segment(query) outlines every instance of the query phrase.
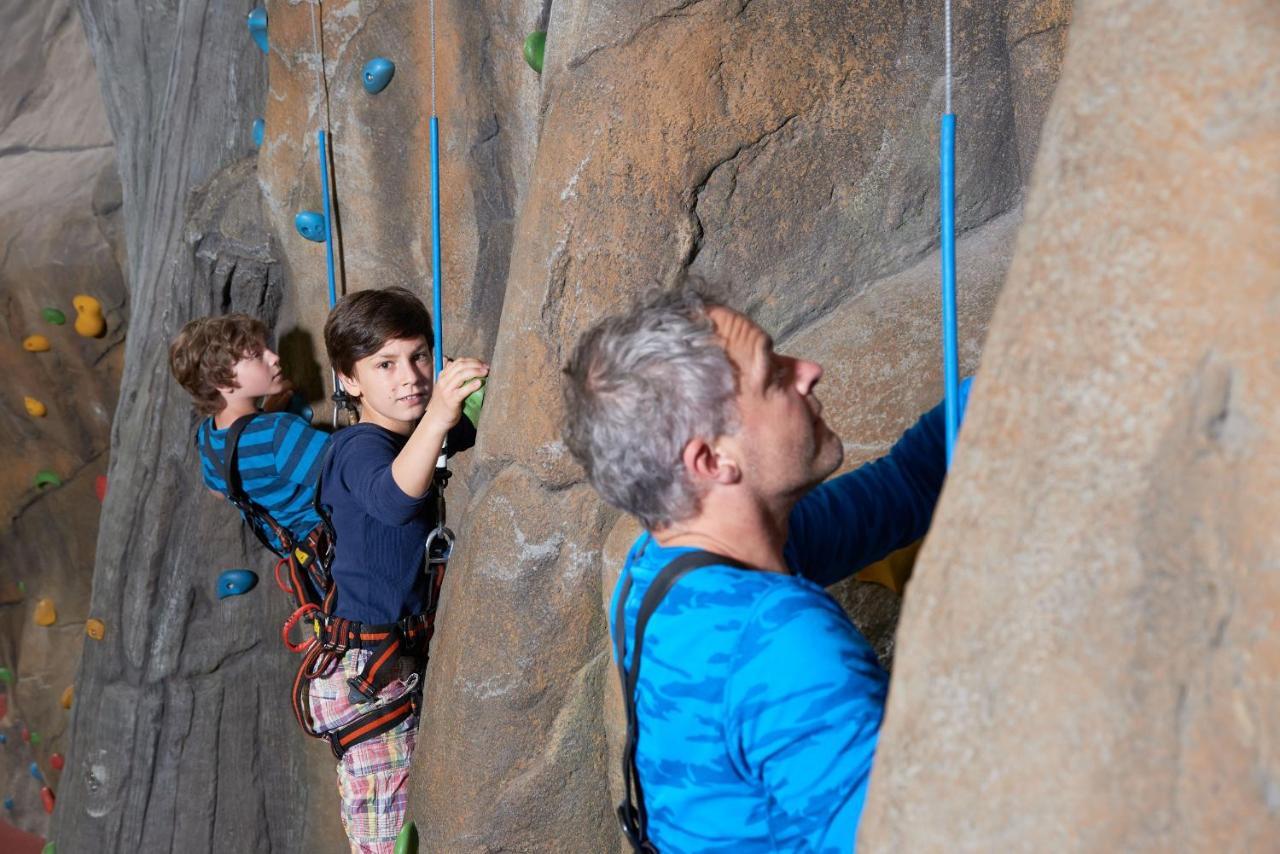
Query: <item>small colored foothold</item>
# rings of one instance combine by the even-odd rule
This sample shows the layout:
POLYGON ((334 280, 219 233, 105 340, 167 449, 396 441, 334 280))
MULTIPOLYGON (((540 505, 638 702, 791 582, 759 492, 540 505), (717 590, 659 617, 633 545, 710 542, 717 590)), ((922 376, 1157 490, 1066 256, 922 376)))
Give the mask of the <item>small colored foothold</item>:
POLYGON ((483 405, 485 390, 485 378, 479 378, 479 386, 464 399, 463 406, 463 414, 474 426, 478 426, 479 419, 483 405))
POLYGON ((51 307, 43 308, 41 313, 44 320, 49 323, 55 325, 63 325, 66 321, 66 316, 61 310, 51 307))
POLYGON ((44 417, 47 413, 47 407, 39 400, 29 396, 24 396, 24 405, 28 414, 33 417, 44 417))
POLYGON ((323 214, 312 211, 301 211, 295 217, 295 226, 300 235, 308 240, 321 243, 325 242, 326 236, 326 224, 323 214))
POLYGON ((7 685, 12 685, 14 681, 14 675, 11 669, 5 666, 0 666, 0 681, 7 685))
POLYGON ((394 854, 417 854, 418 850, 418 835, 415 822, 410 821, 404 825, 397 838, 394 848, 394 854))
POLYGON ((27 337, 23 342, 23 348, 29 352, 45 352, 51 349, 49 341, 45 336, 36 334, 27 337))
POLYGON ((54 770, 61 771, 65 766, 65 759, 62 754, 54 752, 50 756, 50 765, 54 770))
POLYGON ((25 595, 26 590, 26 586, 24 581, 19 581, 17 584, 18 592, 25 595))
POLYGON ((61 479, 55 472, 48 470, 41 470, 34 475, 33 484, 37 489, 41 489, 47 486, 60 486, 62 483, 61 479))
POLYGON ((44 779, 37 762, 32 761, 29 766, 29 772, 34 779, 41 783, 44 783, 44 779))
POLYGON ((44 809, 47 814, 51 814, 54 810, 56 799, 52 789, 46 785, 41 787, 41 798, 44 809))
POLYGON ((4 801, 4 806, 5 810, 12 812, 15 807, 15 803, 13 797, 7 797, 4 801))
POLYGON ((106 330, 106 325, 101 304, 96 298, 81 294, 73 297, 73 306, 77 313, 74 327, 77 333, 83 337, 92 338, 102 337, 106 330))
POLYGON ((11 582, 0 582, 0 605, 14 604, 22 602, 24 598, 25 586, 22 582, 15 583, 11 582))
POLYGON ((56 854, 56 846, 54 842, 51 841, 46 843, 42 849, 41 854, 56 854))
POLYGON ((56 621, 56 610, 53 601, 46 597, 38 600, 36 605, 34 617, 35 623, 40 626, 46 627, 54 625, 56 621))
POLYGON ((86 621, 86 634, 92 639, 99 641, 103 640, 105 633, 105 624, 100 620, 95 618, 91 618, 86 621))
POLYGON ((106 475, 98 475, 95 479, 95 492, 100 503, 104 501, 107 493, 108 483, 106 475))
POLYGON ((543 31, 535 31, 526 38, 523 45, 523 53, 525 61, 534 71, 541 74, 543 67, 546 39, 547 33, 543 31))
POLYGON ((0 745, 7 744, 7 735, 3 733, 0 733, 0 745))
MULTIPOLYGON (((7 717, 8 710, 7 697, 7 693, 0 693, 0 719, 7 717)), ((0 737, 2 737, 3 733, 0 733, 0 737)))
POLYGON ((254 120, 252 124, 252 137, 255 147, 261 147, 265 134, 265 122, 263 118, 259 117, 254 120))
POLYGON ((62 694, 60 700, 60 704, 63 708, 68 710, 71 708, 74 696, 74 688, 72 685, 68 685, 62 694))
POLYGON ((370 94, 378 94, 388 85, 394 75, 395 66, 392 61, 383 57, 378 57, 368 61, 363 68, 362 79, 365 90, 370 94))
POLYGON ((254 41, 265 55, 269 52, 268 34, 267 30, 268 22, 267 12, 264 8, 258 7, 249 12, 247 18, 247 26, 254 41))
POLYGON ((226 570, 220 574, 217 585, 217 597, 221 599, 244 594, 256 586, 259 577, 253 572, 246 569, 226 570))
POLYGON ((30 743, 34 746, 39 746, 42 742, 42 735, 37 731, 32 731, 30 734, 30 743))
POLYGON ((20 737, 24 743, 28 743, 30 740, 30 731, 25 725, 20 728, 20 737))

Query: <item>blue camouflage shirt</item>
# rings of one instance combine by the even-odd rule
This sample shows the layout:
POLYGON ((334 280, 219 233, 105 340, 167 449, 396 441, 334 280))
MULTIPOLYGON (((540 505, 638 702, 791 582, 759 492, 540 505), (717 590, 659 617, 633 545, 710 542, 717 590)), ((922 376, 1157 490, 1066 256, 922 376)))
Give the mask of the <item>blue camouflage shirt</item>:
MULTIPOLYGON (((816 487, 792 512, 785 556, 795 575, 712 566, 687 574, 671 590, 649 620, 636 699, 639 731, 637 761, 653 841, 662 852, 850 852, 865 797, 889 681, 869 645, 824 588, 924 535, 945 476, 944 422, 940 405, 920 419, 885 457, 816 487)), ((631 574, 632 587, 623 613, 630 632, 645 592, 662 568, 689 548, 665 548, 644 533, 630 551, 623 572, 631 574)), ((629 636, 627 646, 628 664, 635 641, 629 636)))

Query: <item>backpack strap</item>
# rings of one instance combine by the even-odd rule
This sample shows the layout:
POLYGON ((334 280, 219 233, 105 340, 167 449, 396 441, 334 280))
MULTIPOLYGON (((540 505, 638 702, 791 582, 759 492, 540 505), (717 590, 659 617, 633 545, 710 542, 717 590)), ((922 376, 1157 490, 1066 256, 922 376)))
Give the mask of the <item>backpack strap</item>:
POLYGON ((641 665, 645 629, 649 620, 670 590, 681 578, 697 569, 712 566, 727 566, 742 569, 752 568, 732 558, 706 551, 698 550, 677 556, 661 570, 647 589, 639 607, 634 632, 634 642, 630 667, 626 666, 627 634, 625 623, 625 608, 632 586, 630 571, 625 572, 615 607, 613 622, 616 664, 621 684, 627 724, 622 760, 624 799, 617 809, 620 825, 633 850, 645 854, 657 854, 657 850, 648 834, 647 812, 636 762, 638 738, 638 721, 635 696, 641 665))

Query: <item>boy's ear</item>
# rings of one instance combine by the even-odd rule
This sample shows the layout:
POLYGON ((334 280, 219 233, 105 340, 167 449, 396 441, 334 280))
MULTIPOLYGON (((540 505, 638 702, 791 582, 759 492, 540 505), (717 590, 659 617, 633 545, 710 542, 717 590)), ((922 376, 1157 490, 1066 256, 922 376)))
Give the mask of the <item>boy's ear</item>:
POLYGON ((355 398, 361 395, 360 387, 358 381, 338 371, 337 376, 348 396, 355 398))

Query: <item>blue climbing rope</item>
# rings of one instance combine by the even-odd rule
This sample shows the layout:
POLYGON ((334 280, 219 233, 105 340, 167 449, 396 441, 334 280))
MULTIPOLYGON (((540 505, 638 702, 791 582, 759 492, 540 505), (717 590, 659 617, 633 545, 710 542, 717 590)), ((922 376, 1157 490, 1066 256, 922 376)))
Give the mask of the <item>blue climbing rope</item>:
POLYGON ((325 129, 317 130, 319 160, 326 232, 326 257, 329 307, 331 311, 336 304, 335 264, 333 242, 333 224, 329 185, 329 163, 325 129))
POLYGON ((951 0, 945 0, 945 109, 940 128, 940 210, 943 361, 947 466, 950 467, 959 424, 959 381, 956 308, 955 204, 954 151, 955 143, 955 116, 952 112, 951 93, 952 80, 951 61, 951 0))
POLYGON ((441 236, 438 120, 436 100, 436 56, 435 1, 431 0, 430 8, 431 92, 430 140, 431 205, 432 225, 433 303, 432 313, 434 344, 434 365, 433 380, 438 377, 443 368, 442 293, 442 261, 441 236))

